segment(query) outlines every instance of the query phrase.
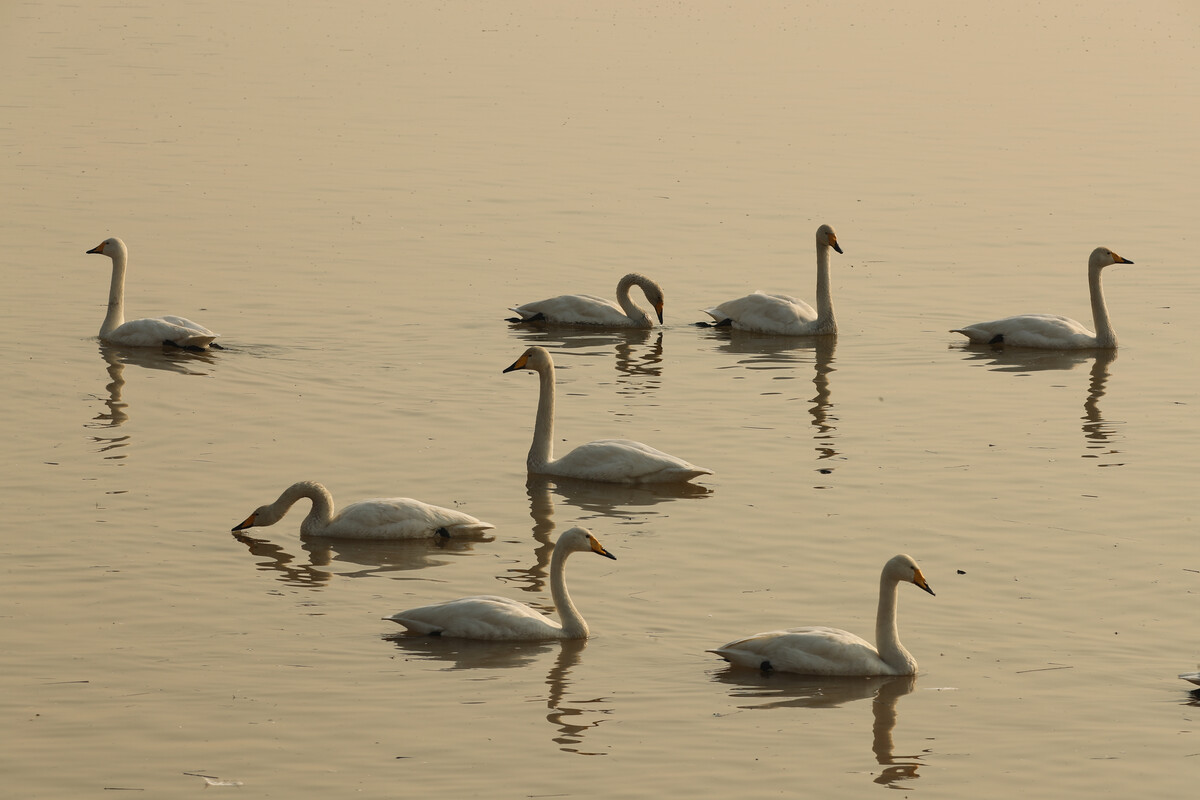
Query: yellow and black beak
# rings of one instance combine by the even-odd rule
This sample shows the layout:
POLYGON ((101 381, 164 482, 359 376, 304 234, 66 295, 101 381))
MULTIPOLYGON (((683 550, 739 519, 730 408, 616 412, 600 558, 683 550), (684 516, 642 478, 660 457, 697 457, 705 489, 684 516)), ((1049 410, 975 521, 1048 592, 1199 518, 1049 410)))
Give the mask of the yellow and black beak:
POLYGON ((231 532, 236 532, 254 526, 257 512, 254 512, 241 523, 231 529, 231 532))
POLYGON ((86 251, 87 254, 103 254, 104 252, 105 243, 103 242, 91 249, 86 251))
POLYGON ((936 596, 932 589, 929 586, 920 569, 917 569, 914 574, 913 581, 915 585, 932 595, 936 596))
POLYGON ((1134 262, 1124 258, 1113 252, 1114 261, 1115 263, 1124 264, 1134 264, 1134 262))
POLYGON ((501 374, 525 368, 528 362, 528 355, 526 352, 511 365, 503 370, 501 374))
POLYGON ((616 557, 606 550, 598 541, 593 538, 591 541, 591 546, 592 552, 616 561, 616 557))
POLYGON ((656 303, 655 302, 654 307, 659 323, 662 324, 664 320, 663 312, 664 306, 663 302, 660 301, 656 303))
POLYGON ((828 237, 830 246, 837 252, 843 255, 843 251, 837 241, 836 236, 837 235, 831 234, 828 237))

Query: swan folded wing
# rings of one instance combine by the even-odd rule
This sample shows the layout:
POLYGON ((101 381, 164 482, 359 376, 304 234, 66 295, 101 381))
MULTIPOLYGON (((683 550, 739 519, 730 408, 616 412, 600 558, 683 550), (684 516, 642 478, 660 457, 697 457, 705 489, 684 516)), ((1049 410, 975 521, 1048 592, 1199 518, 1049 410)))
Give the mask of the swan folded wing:
POLYGON ((104 340, 116 344, 131 346, 158 346, 169 341, 181 347, 204 347, 220 335, 186 318, 175 316, 166 316, 159 318, 145 318, 127 321, 104 336, 104 340))
POLYGON ((717 322, 729 319, 735 329, 758 332, 784 334, 804 334, 817 319, 817 312, 804 301, 787 295, 766 293, 758 291, 750 295, 703 310, 717 322))
POLYGON ((568 324, 631 326, 632 322, 615 302, 601 297, 590 295, 564 295, 511 308, 525 320, 539 315, 546 321, 551 323, 568 324))
POLYGON ((893 674, 893 670, 884 663, 873 646, 855 634, 839 629, 820 626, 812 626, 765 632, 732 642, 711 651, 736 665, 759 669, 767 668, 784 672, 809 675, 872 675, 893 674))
POLYGON ((709 469, 701 467, 637 441, 618 439, 596 440, 579 446, 554 462, 554 472, 569 477, 578 477, 601 481, 632 484, 681 481, 713 472, 709 469))
POLYGON ((527 641, 562 639, 562 629, 557 623, 525 604, 501 596, 472 596, 403 611, 387 618, 404 626, 413 633, 439 635, 447 637, 487 640, 518 640, 527 641))
POLYGON ((998 343, 1020 347, 1066 349, 1096 347, 1096 337, 1090 330, 1076 320, 1064 316, 1047 314, 1024 314, 966 326, 951 331, 967 336, 970 341, 977 344, 998 343))
POLYGON ((324 536, 372 539, 407 539, 431 537, 443 530, 450 535, 484 532, 495 527, 464 513, 428 504, 409 498, 376 498, 356 502, 345 506, 323 532, 324 536))

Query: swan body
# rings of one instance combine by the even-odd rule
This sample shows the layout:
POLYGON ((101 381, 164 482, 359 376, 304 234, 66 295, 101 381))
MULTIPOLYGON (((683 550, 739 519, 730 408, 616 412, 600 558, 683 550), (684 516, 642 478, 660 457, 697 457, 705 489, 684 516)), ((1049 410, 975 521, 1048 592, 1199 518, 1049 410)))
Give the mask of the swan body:
POLYGON ((619 281, 616 291, 617 303, 607 299, 591 295, 563 295, 510 308, 520 316, 510 319, 511 323, 540 322, 563 325, 581 325, 611 327, 651 328, 653 323, 648 313, 633 302, 630 296, 630 288, 635 285, 640 287, 653 307, 659 322, 663 321, 664 298, 662 289, 656 282, 640 274, 630 272, 619 281))
POLYGON ((1101 270, 1111 264, 1134 264, 1105 247, 1098 247, 1091 253, 1088 263, 1088 276, 1093 319, 1096 329, 1094 334, 1082 324, 1068 317, 1043 314, 1024 314, 966 326, 950 331, 965 335, 972 344, 1001 344, 1017 347, 1064 350, 1097 348, 1104 349, 1116 348, 1117 342, 1104 299, 1101 280, 1101 270))
POLYGON ((736 330, 782 335, 831 335, 837 332, 831 295, 829 268, 829 251, 843 252, 837 240, 837 235, 831 226, 823 224, 816 231, 817 275, 817 310, 801 300, 784 294, 770 294, 760 291, 704 310, 718 326, 729 326, 736 330))
POLYGON ((300 481, 287 488, 274 503, 262 506, 231 530, 237 531, 252 527, 273 525, 285 516, 289 509, 303 497, 312 500, 311 510, 301 523, 301 535, 340 538, 388 540, 427 538, 435 535, 450 536, 475 534, 490 530, 494 526, 462 512, 431 505, 408 498, 369 499, 349 504, 335 514, 333 496, 322 484, 309 481, 300 481))
POLYGON ((896 624, 897 589, 900 582, 911 582, 930 594, 934 595, 914 559, 906 555, 896 555, 885 564, 880 577, 880 592, 876 626, 876 646, 847 631, 823 626, 803 627, 765 632, 732 642, 711 651, 736 666, 764 670, 823 676, 875 676, 916 674, 917 662, 900 642, 896 624))
POLYGON ((121 239, 112 236, 86 252, 90 254, 101 254, 111 257, 113 266, 107 313, 99 332, 99 339, 117 345, 144 347, 159 347, 165 345, 191 349, 203 349, 211 346, 220 349, 214 342, 219 335, 199 324, 182 317, 170 316, 137 319, 126 322, 124 318, 124 286, 128 255, 126 246, 121 239))
POLYGON ((554 389, 555 374, 554 365, 549 352, 539 345, 526 350, 519 359, 502 371, 529 370, 539 373, 540 392, 533 441, 527 457, 527 466, 530 473, 624 484, 683 482, 713 472, 637 441, 618 439, 597 440, 580 446, 558 459, 553 458, 554 389))
POLYGON ((411 633, 483 640, 540 641, 566 639, 586 639, 589 633, 588 626, 571 600, 565 583, 564 568, 567 557, 574 552, 590 552, 616 560, 585 528, 575 527, 564 532, 556 543, 550 563, 551 591, 555 607, 562 620, 561 624, 525 604, 501 596, 473 596, 407 610, 385 618, 403 625, 411 633))

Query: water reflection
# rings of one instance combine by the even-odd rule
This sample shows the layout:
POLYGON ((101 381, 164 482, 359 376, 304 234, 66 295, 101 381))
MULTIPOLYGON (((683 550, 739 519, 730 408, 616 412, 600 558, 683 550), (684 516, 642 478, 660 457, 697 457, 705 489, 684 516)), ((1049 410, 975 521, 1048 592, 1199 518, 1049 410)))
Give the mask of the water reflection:
MULTIPOLYGON (((198 365, 213 363, 214 359, 209 352, 193 352, 181 350, 158 350, 151 348, 126 348, 100 343, 99 353, 105 362, 109 380, 102 395, 92 395, 103 402, 105 408, 84 426, 93 429, 109 429, 105 434, 98 433, 90 437, 100 453, 107 453, 127 446, 130 442, 129 435, 118 435, 114 430, 129 420, 128 405, 123 398, 126 365, 131 364, 139 367, 169 371, 187 375, 207 375, 207 371, 197 369, 198 365)), ((108 459, 123 459, 125 455, 114 453, 104 457, 108 459)))
POLYGON ((494 540, 487 536, 386 541, 341 539, 322 537, 305 537, 299 543, 306 556, 303 560, 272 541, 247 535, 245 530, 233 533, 234 538, 246 545, 251 554, 261 559, 256 564, 260 571, 276 572, 278 581, 294 587, 320 588, 335 575, 352 578, 423 569, 449 563, 448 555, 468 554, 477 542, 488 542, 494 540), (337 569, 342 565, 354 565, 349 569, 337 569))
POLYGON ((482 641, 401 634, 388 634, 381 638, 391 642, 410 659, 445 662, 445 670, 504 669, 528 667, 556 646, 560 649, 546 675, 546 718, 554 730, 551 739, 562 751, 584 755, 607 755, 607 753, 587 751, 580 748, 586 733, 603 723, 610 712, 606 698, 570 699, 571 672, 578 665, 588 640, 566 640, 558 642, 524 642, 482 641))
MULTIPOLYGON (((1098 402, 1105 396, 1110 366, 1117 357, 1117 351, 1108 349, 1064 351, 1019 349, 1008 350, 988 345, 962 346, 965 361, 987 367, 989 371, 1022 374, 1053 370, 1070 371, 1081 364, 1091 361, 1088 389, 1084 402, 1081 426, 1087 452, 1085 458, 1100 459, 1106 455, 1119 455, 1121 451, 1113 449, 1113 444, 1118 438, 1117 423, 1104 420, 1098 402)), ((1107 461, 1098 466, 1120 466, 1122 462, 1107 461)))
POLYGON ((815 430, 813 436, 819 461, 840 455, 835 447, 837 418, 831 401, 830 374, 835 371, 834 364, 837 336, 806 337, 772 336, 723 328, 704 328, 704 335, 714 342, 716 351, 740 356, 735 363, 727 367, 761 371, 775 370, 786 371, 788 379, 796 367, 808 361, 811 350, 814 369, 813 383, 816 392, 810 401, 809 413, 812 417, 811 423, 815 430))
POLYGON ((850 702, 872 698, 873 725, 871 749, 876 761, 883 769, 873 780, 877 784, 893 788, 905 788, 901 784, 919 778, 918 771, 931 751, 924 749, 919 755, 895 756, 894 733, 898 718, 896 709, 899 698, 912 692, 915 687, 916 676, 868 678, 841 678, 797 676, 778 673, 764 673, 726 668, 715 674, 716 681, 732 686, 730 696, 765 701, 737 707, 744 710, 767 710, 783 708, 802 708, 819 709, 838 708, 850 702))
MULTIPOLYGON (((500 579, 514 584, 529 592, 543 592, 554 545, 551 535, 555 529, 555 496, 583 512, 575 520, 587 527, 586 520, 601 519, 617 524, 641 526, 660 513, 650 507, 682 498, 702 498, 712 493, 710 488, 689 483, 633 485, 609 484, 583 480, 530 474, 527 479, 527 493, 530 500, 530 514, 533 520, 534 562, 531 566, 510 568, 500 579)), ((603 531, 595 531, 603 541, 603 531)))
POLYGON ((551 350, 592 351, 574 353, 583 357, 600 358, 614 357, 614 366, 621 378, 638 378, 641 393, 658 386, 657 378, 661 378, 663 357, 663 334, 661 330, 636 329, 595 330, 584 328, 540 328, 529 326, 521 326, 513 329, 517 338, 531 345, 538 345, 551 350))

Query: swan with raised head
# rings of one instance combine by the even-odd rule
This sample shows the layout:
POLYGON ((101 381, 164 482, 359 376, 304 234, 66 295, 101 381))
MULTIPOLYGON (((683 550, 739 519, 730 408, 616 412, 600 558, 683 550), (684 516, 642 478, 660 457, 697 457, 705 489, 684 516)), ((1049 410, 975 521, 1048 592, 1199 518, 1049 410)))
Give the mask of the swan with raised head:
POLYGON ((764 670, 823 676, 876 676, 917 674, 917 661, 900 643, 896 621, 897 591, 899 582, 909 582, 933 595, 918 565, 910 556, 901 554, 893 557, 885 564, 881 573, 876 628, 876 647, 851 632, 823 626, 795 628, 766 632, 732 642, 711 651, 736 666, 764 670))
POLYGON ((236 532, 252 527, 270 526, 282 519, 293 505, 304 497, 311 500, 311 510, 301 523, 300 530, 302 536, 322 536, 335 538, 391 540, 478 534, 495 527, 465 513, 428 504, 409 498, 391 498, 369 499, 349 504, 335 514, 334 503, 331 493, 320 483, 302 480, 288 487, 275 502, 258 508, 232 530, 236 532))
POLYGON ((588 638, 589 628, 568 594, 564 573, 566 559, 574 552, 590 552, 615 560, 614 556, 605 549, 587 529, 574 527, 562 533, 555 545, 550 566, 551 592, 554 605, 562 621, 558 623, 528 605, 500 596, 472 596, 407 610, 385 618, 403 625, 411 633, 484 640, 539 641, 588 638))
POLYGON ((1105 247, 1098 247, 1091 253, 1088 263, 1088 279, 1095 333, 1090 332, 1082 323, 1064 316, 1043 314, 1024 314, 966 326, 950 331, 965 335, 972 344, 1001 344, 1018 347, 1067 350, 1072 349, 1112 349, 1117 347, 1117 339, 1111 324, 1102 289, 1101 272, 1105 267, 1115 264, 1134 264, 1105 247))
POLYGON ((768 334, 785 335, 832 335, 837 333, 830 287, 829 254, 830 249, 843 254, 833 227, 823 223, 816 231, 816 251, 817 257, 816 310, 802 300, 786 295, 765 293, 761 291, 704 310, 714 322, 700 324, 768 334))
POLYGON ((113 264, 107 313, 99 332, 100 339, 111 344, 142 347, 159 347, 165 345, 189 349, 222 348, 213 341, 220 335, 186 318, 171 316, 124 321, 124 287, 128 256, 127 247, 121 239, 112 236, 86 252, 109 256, 113 264))
POLYGON ((712 472, 637 441, 618 439, 598 440, 579 446, 556 460, 553 455, 553 440, 555 389, 555 369, 550 353, 538 345, 527 349, 516 362, 504 369, 505 374, 519 369, 538 372, 540 389, 533 441, 527 456, 527 468, 530 473, 626 484, 683 482, 712 472))
POLYGON ((648 277, 632 272, 620 279, 616 290, 617 304, 607 299, 591 295, 563 295, 510 308, 520 316, 507 321, 518 323, 543 322, 548 324, 614 327, 651 328, 653 324, 649 314, 630 299, 630 290, 635 285, 641 288, 656 313, 659 323, 663 322, 664 296, 660 286, 648 277))

